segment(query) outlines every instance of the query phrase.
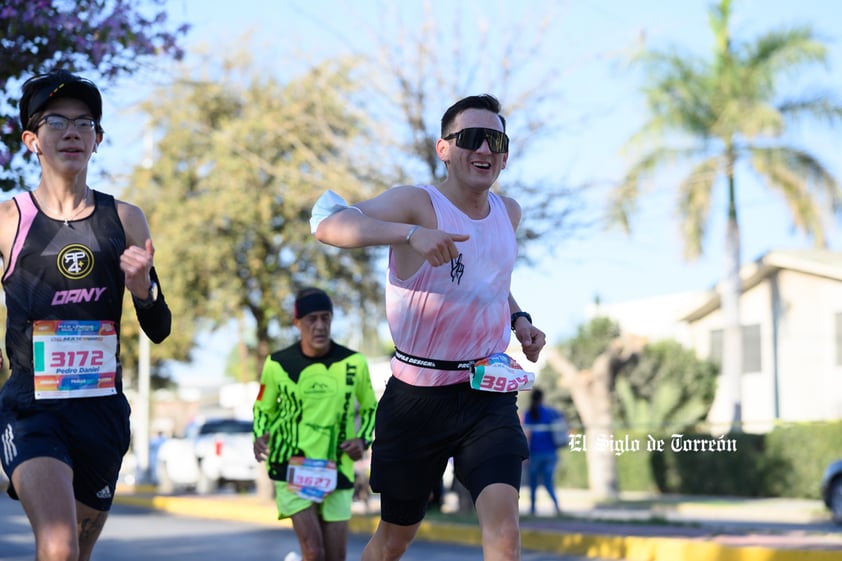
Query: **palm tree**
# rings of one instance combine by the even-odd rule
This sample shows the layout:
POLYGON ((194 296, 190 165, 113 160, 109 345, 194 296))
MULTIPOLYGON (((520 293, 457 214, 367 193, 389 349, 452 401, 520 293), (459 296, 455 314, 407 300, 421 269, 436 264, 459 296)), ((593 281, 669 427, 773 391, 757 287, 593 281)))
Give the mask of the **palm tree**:
POLYGON ((646 183, 657 172, 672 164, 689 165, 689 171, 679 183, 677 200, 685 244, 685 255, 692 259, 702 254, 702 241, 711 216, 711 204, 715 188, 727 188, 726 271, 719 287, 723 320, 723 350, 721 376, 710 418, 726 422, 731 430, 740 430, 742 420, 741 370, 742 356, 739 303, 741 250, 736 190, 737 176, 753 169, 766 187, 781 197, 788 207, 795 227, 810 236, 819 247, 825 246, 826 208, 836 215, 842 207, 841 186, 818 157, 801 147, 785 143, 786 128, 799 118, 809 118, 835 125, 842 116, 842 107, 828 95, 812 91, 795 98, 783 98, 779 88, 806 66, 826 62, 827 49, 808 25, 768 32, 750 42, 736 42, 730 33, 731 0, 721 0, 709 10, 709 23, 715 39, 712 59, 701 59, 665 51, 645 50, 639 60, 648 77, 643 91, 651 117, 629 141, 628 147, 644 147, 611 198, 611 218, 629 231, 631 214, 646 183))

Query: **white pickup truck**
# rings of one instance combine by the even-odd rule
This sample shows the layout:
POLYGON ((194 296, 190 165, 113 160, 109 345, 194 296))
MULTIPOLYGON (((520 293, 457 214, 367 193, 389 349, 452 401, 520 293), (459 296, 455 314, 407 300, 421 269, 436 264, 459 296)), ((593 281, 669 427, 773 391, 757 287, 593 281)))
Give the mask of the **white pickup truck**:
POLYGON ((180 489, 194 490, 200 494, 214 493, 223 485, 232 484, 238 492, 254 488, 260 464, 255 460, 253 450, 252 421, 229 418, 217 418, 191 424, 187 427, 184 438, 171 438, 162 443, 157 453, 155 472, 159 493, 171 493, 180 489))

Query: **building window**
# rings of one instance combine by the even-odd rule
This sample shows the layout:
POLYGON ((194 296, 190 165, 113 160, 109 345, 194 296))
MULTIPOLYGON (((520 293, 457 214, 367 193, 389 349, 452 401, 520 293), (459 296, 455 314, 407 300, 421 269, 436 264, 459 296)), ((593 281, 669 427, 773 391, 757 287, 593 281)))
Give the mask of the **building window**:
MULTIPOLYGON (((761 353, 762 348, 761 341, 761 328, 759 324, 742 326, 741 330, 742 338, 742 373, 760 372, 762 368, 761 353)), ((710 330, 710 348, 709 359, 721 367, 723 355, 723 343, 724 333, 722 329, 710 330)), ((842 319, 837 318, 837 342, 841 340, 842 332, 840 328, 842 324, 842 319)), ((841 346, 837 343, 837 359, 842 359, 841 346)))
POLYGON ((759 324, 742 326, 742 373, 759 372, 762 370, 761 355, 761 328, 759 324))
POLYGON ((842 313, 835 313, 835 342, 836 364, 838 366, 842 366, 842 313))

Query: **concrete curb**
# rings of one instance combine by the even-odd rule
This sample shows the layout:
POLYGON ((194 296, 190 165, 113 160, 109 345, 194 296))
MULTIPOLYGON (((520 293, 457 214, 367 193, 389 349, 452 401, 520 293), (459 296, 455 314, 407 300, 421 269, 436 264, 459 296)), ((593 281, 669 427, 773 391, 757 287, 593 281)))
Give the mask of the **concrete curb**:
MULTIPOLYGON (((675 537, 566 533, 553 529, 522 528, 522 549, 558 554, 630 561, 794 561, 841 561, 842 551, 814 549, 743 546, 721 543, 710 537, 675 537)), ((205 497, 195 497, 119 494, 115 497, 115 503, 165 511, 173 514, 204 518, 237 520, 266 526, 292 528, 290 520, 279 520, 273 503, 260 504, 253 501, 223 500, 210 500, 205 497)), ((481 545, 481 535, 478 526, 424 521, 418 531, 417 539, 456 544, 481 545)), ((350 532, 369 536, 376 528, 379 519, 375 516, 354 515, 349 523, 350 532)))

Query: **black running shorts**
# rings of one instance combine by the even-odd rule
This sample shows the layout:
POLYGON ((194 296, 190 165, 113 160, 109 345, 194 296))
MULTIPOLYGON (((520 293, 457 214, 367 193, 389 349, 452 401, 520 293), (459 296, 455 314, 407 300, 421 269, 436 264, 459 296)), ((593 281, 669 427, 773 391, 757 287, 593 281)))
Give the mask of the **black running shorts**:
POLYGON ((483 489, 492 483, 504 483, 519 489, 522 470, 522 461, 528 457, 528 446, 517 412, 517 393, 498 393, 473 390, 468 383, 436 387, 413 386, 391 377, 377 409, 370 482, 372 490, 381 494, 381 516, 384 521, 402 525, 412 525, 423 519, 430 492, 439 482, 449 458, 453 457, 455 477, 471 492, 474 502, 483 489))
MULTIPOLYGON (((110 510, 122 461, 130 445, 129 405, 124 395, 120 394, 114 396, 70 399, 59 402, 53 400, 42 407, 23 412, 0 411, 0 460, 7 475, 11 476, 13 471, 23 462, 38 457, 51 457, 68 464, 73 471, 74 497, 80 502, 92 508, 103 511, 110 510)), ((18 499, 17 494, 10 482, 7 492, 11 498, 18 499)))

